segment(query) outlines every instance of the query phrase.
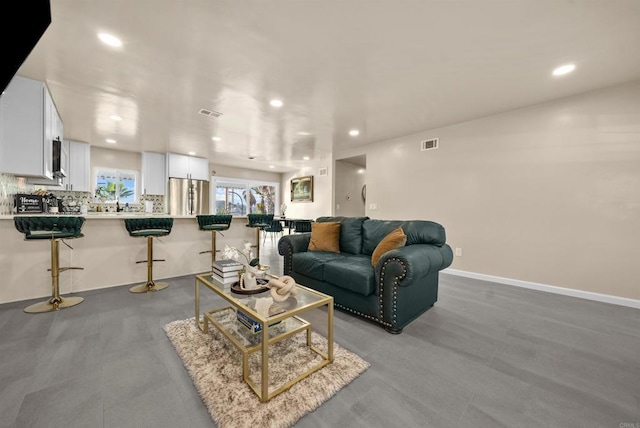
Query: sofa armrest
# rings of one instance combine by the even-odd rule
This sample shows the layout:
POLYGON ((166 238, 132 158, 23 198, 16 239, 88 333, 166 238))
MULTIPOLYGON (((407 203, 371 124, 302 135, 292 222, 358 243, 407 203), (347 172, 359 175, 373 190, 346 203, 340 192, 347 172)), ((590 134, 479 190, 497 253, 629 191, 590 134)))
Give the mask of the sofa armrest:
POLYGON ((311 233, 298 233, 300 234, 285 235, 279 240, 278 247, 279 254, 283 256, 289 251, 292 253, 306 252, 310 241, 311 233))
POLYGON ((310 241, 311 233, 300 233, 298 234, 286 235, 280 238, 278 242, 278 251, 281 256, 283 256, 283 275, 290 275, 292 270, 292 255, 295 253, 306 252, 310 241))
POLYGON ((419 244, 407 246, 392 250, 386 253, 381 257, 376 266, 376 276, 379 278, 384 268, 385 275, 390 275, 398 279, 398 285, 405 286, 412 284, 414 280, 425 276, 432 272, 436 272, 444 269, 451 265, 453 258, 453 253, 449 245, 445 244, 439 247, 435 245, 419 244))

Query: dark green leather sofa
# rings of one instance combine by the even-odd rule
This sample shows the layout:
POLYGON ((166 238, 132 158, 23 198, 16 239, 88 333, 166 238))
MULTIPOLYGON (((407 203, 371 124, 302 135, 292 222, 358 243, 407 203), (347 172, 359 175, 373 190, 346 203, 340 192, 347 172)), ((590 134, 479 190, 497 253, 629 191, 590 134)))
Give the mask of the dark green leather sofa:
POLYGON ((452 264, 453 253, 446 241, 445 229, 440 224, 425 220, 397 221, 376 220, 365 217, 319 217, 316 222, 340 221, 340 253, 313 251, 307 251, 311 233, 287 235, 280 239, 278 245, 279 254, 284 256, 284 274, 292 276, 296 282, 334 297, 334 306, 380 324, 390 333, 401 333, 405 326, 434 305, 437 300, 439 272, 452 264), (378 243, 390 232, 400 225, 407 237, 406 246, 384 253, 374 268, 371 263, 371 256, 378 243))

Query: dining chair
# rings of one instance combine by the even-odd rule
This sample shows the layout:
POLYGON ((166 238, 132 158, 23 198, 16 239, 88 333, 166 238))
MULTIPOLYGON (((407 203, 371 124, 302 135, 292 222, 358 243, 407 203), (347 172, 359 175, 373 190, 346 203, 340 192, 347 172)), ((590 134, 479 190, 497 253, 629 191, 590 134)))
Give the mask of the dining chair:
POLYGON ((273 241, 274 236, 278 234, 283 235, 283 230, 284 230, 282 225, 281 220, 278 220, 274 219, 269 226, 264 229, 263 246, 266 241, 267 234, 271 235, 271 239, 272 243, 273 241))

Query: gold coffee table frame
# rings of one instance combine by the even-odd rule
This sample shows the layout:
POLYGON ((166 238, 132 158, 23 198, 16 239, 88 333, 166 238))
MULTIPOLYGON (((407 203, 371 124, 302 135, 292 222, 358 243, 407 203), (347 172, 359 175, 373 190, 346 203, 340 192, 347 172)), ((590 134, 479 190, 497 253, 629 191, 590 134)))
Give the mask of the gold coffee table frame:
POLYGON ((261 402, 265 402, 291 387, 291 386, 334 361, 333 348, 333 297, 299 285, 296 297, 288 299, 294 302, 286 311, 273 316, 264 317, 252 305, 257 297, 271 297, 268 292, 251 295, 234 294, 230 290, 230 284, 223 284, 212 278, 209 273, 195 276, 195 320, 202 333, 208 333, 209 323, 213 324, 242 354, 242 367, 243 379, 256 394, 261 402), (306 332, 306 344, 309 349, 321 357, 321 361, 306 371, 299 374, 270 392, 269 387, 269 346, 301 332, 306 332), (323 306, 327 306, 327 353, 322 352, 311 343, 311 324, 298 316, 303 313, 323 306), (200 284, 232 304, 221 308, 200 312, 200 284), (250 355, 261 350, 261 383, 260 387, 251 380, 249 370, 249 359, 250 355), (239 309, 249 315, 261 325, 262 331, 254 334, 250 332, 235 319, 235 312, 239 309))

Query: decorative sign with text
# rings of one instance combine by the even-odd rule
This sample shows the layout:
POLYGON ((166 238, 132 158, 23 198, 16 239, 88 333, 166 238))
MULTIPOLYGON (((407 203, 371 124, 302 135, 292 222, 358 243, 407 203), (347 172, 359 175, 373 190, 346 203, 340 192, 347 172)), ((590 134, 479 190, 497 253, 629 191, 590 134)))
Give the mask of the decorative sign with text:
POLYGON ((15 202, 16 210, 17 214, 42 213, 44 205, 43 196, 39 195, 25 194, 16 194, 15 198, 15 202))

